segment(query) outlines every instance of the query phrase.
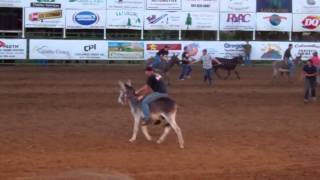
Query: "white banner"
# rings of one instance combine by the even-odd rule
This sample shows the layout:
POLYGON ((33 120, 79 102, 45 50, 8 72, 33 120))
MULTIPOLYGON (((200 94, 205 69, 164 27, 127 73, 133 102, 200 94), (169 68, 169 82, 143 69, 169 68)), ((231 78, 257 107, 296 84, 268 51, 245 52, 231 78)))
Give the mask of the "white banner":
POLYGON ((295 13, 319 13, 320 11, 320 0, 292 0, 292 12, 295 13))
POLYGON ((182 46, 182 42, 176 41, 177 42, 173 41, 145 41, 144 50, 144 58, 147 59, 154 57, 155 57, 157 52, 163 48, 165 47, 163 46, 168 46, 169 53, 169 57, 173 56, 171 55, 176 55, 180 57, 181 59, 181 54, 183 49, 182 46))
POLYGON ((220 0, 220 11, 223 12, 256 12, 256 0, 220 0))
POLYGON ((106 4, 106 0, 66 0, 66 8, 69 9, 101 9, 105 10, 107 5, 106 4))
POLYGON ((27 55, 27 41, 24 39, 0 39, 0 59, 26 59, 27 55))
POLYGON ((55 8, 57 9, 64 8, 64 6, 65 0, 25 0, 25 3, 27 3, 27 7, 32 7, 36 8, 34 7, 41 8, 55 8))
POLYGON ((106 20, 106 11, 104 10, 67 10, 66 13, 66 28, 69 29, 103 29, 105 28, 106 20))
POLYGON ((139 30, 143 28, 143 21, 144 15, 143 11, 139 11, 123 10, 107 10, 107 28, 110 29, 137 29, 139 30))
POLYGON ((292 30, 292 14, 290 13, 257 13, 257 31, 284 31, 288 32, 292 30))
POLYGON ((295 42, 297 43, 293 43, 292 55, 295 57, 299 56, 301 55, 303 60, 307 60, 311 58, 313 53, 314 52, 318 52, 319 55, 320 53, 320 43, 304 42, 295 42))
POLYGON ((107 46, 105 41, 101 40, 102 41, 96 40, 92 41, 88 40, 30 40, 30 44, 29 51, 30 59, 46 59, 53 60, 58 59, 65 60, 69 60, 73 59, 78 60, 103 60, 107 59, 107 46))
POLYGON ((143 60, 144 58, 144 42, 142 41, 108 41, 108 59, 115 60, 143 60))
POLYGON ((218 12, 219 10, 219 1, 217 0, 184 0, 182 4, 182 10, 185 11, 194 11, 211 12, 218 12))
POLYGON ((180 12, 175 12, 157 11, 147 11, 145 12, 144 25, 144 29, 147 30, 179 30, 180 28, 181 15, 180 12))
POLYGON ((255 30, 256 22, 256 14, 254 13, 220 13, 220 30, 227 31, 239 30, 242 31, 251 31, 255 30))
POLYGON ((108 0, 107 3, 107 9, 115 9, 122 10, 126 9, 131 10, 144 10, 145 0, 124 0, 126 1, 118 0, 108 0))
POLYGON ((282 60, 285 51, 288 47, 289 42, 251 42, 252 48, 251 59, 262 60, 282 60))
POLYGON ((0 7, 25 7, 26 5, 26 4, 25 0, 0 0, 0 7))
POLYGON ((219 29, 219 15, 218 13, 204 12, 181 12, 181 29, 184 30, 214 30, 214 31, 219 29))
POLYGON ((146 9, 151 10, 181 10, 181 4, 182 4, 181 0, 146 0, 146 9))
POLYGON ((63 28, 65 25, 65 16, 62 10, 62 9, 41 8, 25 8, 25 27, 30 28, 36 28, 40 27, 45 28, 63 28))
POLYGON ((293 31, 296 32, 311 31, 315 31, 320 32, 320 14, 293 14, 293 31))

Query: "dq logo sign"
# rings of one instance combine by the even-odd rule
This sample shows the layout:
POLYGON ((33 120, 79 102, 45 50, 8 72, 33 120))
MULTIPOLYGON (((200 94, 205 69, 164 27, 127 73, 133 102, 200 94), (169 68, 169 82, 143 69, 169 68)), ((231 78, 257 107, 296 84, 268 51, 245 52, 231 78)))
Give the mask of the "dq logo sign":
POLYGON ((231 22, 235 23, 240 22, 249 22, 251 17, 251 14, 228 14, 227 21, 227 22, 231 22))
POLYGON ((320 26, 320 16, 308 16, 302 21, 303 27, 303 28, 310 29, 312 30, 318 28, 316 27, 320 26))
POLYGON ((80 12, 73 16, 73 21, 79 23, 77 24, 88 26, 98 22, 99 20, 99 16, 89 11, 83 11, 81 12, 80 12))

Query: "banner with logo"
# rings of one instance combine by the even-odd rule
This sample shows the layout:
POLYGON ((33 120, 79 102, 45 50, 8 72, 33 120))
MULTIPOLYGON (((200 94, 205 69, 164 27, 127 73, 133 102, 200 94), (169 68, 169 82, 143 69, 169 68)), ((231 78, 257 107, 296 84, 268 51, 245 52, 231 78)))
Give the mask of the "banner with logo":
POLYGON ((292 1, 299 1, 297 0, 257 0, 257 12, 274 12, 283 13, 292 12, 292 1))
POLYGON ((0 39, 0 59, 26 59, 27 57, 27 41, 24 39, 0 39))
POLYGON ((0 0, 0 7, 25 7, 26 5, 26 4, 25 0, 0 0))
POLYGON ((162 49, 165 47, 163 46, 168 46, 169 53, 169 57, 176 55, 180 57, 181 59, 181 54, 183 49, 182 46, 182 42, 176 41, 145 41, 144 48, 144 58, 146 59, 153 58, 155 57, 157 52, 162 49))
POLYGON ((293 43, 292 55, 295 57, 296 57, 301 55, 303 60, 307 60, 311 58, 313 53, 315 52, 319 52, 317 53, 320 54, 320 43, 306 42, 297 42, 293 43))
POLYGON ((220 11, 223 12, 256 12, 256 0, 220 0, 220 11))
POLYGON ((110 29, 135 29, 139 30, 143 28, 143 18, 144 13, 143 11, 123 10, 107 10, 107 28, 110 29))
POLYGON ((25 0, 26 2, 24 3, 27 3, 27 7, 46 8, 64 8, 64 6, 65 0, 25 0))
POLYGON ((218 12, 219 10, 219 1, 217 0, 184 0, 182 4, 182 10, 185 11, 194 11, 211 12, 218 12))
POLYGON ((255 30, 256 24, 256 14, 254 13, 220 13, 220 30, 227 31, 232 31, 236 30, 243 31, 251 31, 255 30))
POLYGON ((181 29, 184 30, 218 30, 219 28, 219 15, 218 13, 206 12, 182 12, 180 13, 181 17, 181 29))
POLYGON ((106 7, 106 1, 108 0, 64 0, 66 1, 65 5, 67 9, 104 9, 105 11, 106 7))
POLYGON ((290 13, 257 13, 257 31, 284 31, 288 32, 292 30, 292 14, 290 13))
POLYGON ((66 13, 66 28, 69 29, 103 29, 105 28, 106 20, 106 11, 104 10, 67 10, 66 13))
POLYGON ((282 60, 285 51, 288 47, 289 42, 262 42, 256 41, 258 42, 251 42, 252 44, 251 59, 264 60, 282 60))
POLYGON ((25 27, 30 28, 63 28, 65 25, 65 16, 62 10, 62 9, 42 8, 25 8, 25 27))
POLYGON ((143 0, 124 0, 126 1, 118 0, 108 0, 107 3, 107 9, 115 9, 122 10, 126 9, 131 10, 144 10, 145 1, 143 0))
POLYGON ((144 29, 147 30, 178 30, 180 29, 181 13, 179 12, 175 12, 157 11, 147 11, 145 12, 144 23, 144 29))
POLYGON ((292 3, 293 3, 292 12, 295 13, 319 13, 320 11, 320 0, 293 0, 292 3))
POLYGON ((319 32, 320 30, 320 14, 293 14, 293 31, 296 32, 311 31, 315 31, 319 32))
POLYGON ((108 59, 115 60, 140 60, 144 59, 144 42, 142 41, 108 41, 108 59))
POLYGON ((101 40, 102 41, 96 40, 92 41, 88 40, 30 40, 29 51, 30 59, 38 59, 61 60, 73 60, 71 59, 79 60, 83 59, 84 60, 107 60, 107 48, 105 41, 101 40))
POLYGON ((146 0, 146 9, 151 10, 181 10, 182 0, 146 0))

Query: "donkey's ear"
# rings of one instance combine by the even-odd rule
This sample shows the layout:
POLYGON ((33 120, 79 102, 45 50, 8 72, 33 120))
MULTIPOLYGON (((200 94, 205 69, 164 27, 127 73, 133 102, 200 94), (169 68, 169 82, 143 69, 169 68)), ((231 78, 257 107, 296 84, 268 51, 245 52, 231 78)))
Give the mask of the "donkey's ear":
POLYGON ((128 80, 126 84, 130 86, 132 86, 131 80, 128 80))
POLYGON ((122 89, 125 89, 125 86, 123 82, 119 80, 118 83, 122 89))

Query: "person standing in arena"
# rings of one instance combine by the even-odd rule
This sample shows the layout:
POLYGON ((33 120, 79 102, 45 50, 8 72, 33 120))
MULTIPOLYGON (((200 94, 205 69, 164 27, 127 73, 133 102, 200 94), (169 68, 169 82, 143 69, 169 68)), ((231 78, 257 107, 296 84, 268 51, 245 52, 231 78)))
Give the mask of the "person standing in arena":
POLYGON ((190 75, 192 71, 191 65, 190 65, 191 63, 191 59, 188 51, 188 47, 184 47, 184 52, 182 54, 182 63, 181 72, 179 78, 179 80, 183 80, 188 77, 190 77, 190 75))
POLYGON ((245 65, 247 66, 251 66, 251 60, 250 58, 252 46, 250 45, 248 41, 247 40, 245 45, 243 45, 244 53, 245 57, 244 55, 245 65))
POLYGON ((311 59, 307 61, 307 63, 303 68, 303 74, 305 81, 305 88, 304 101, 306 104, 309 100, 309 96, 311 90, 311 96, 313 101, 317 100, 316 99, 316 81, 317 71, 316 67, 312 64, 312 60, 311 59))
POLYGON ((202 52, 202 56, 200 58, 201 63, 202 61, 203 71, 203 79, 205 83, 208 80, 209 85, 211 86, 212 84, 212 74, 213 70, 212 61, 215 61, 218 65, 222 63, 221 62, 215 58, 213 58, 209 55, 208 54, 206 49, 203 49, 202 52))

